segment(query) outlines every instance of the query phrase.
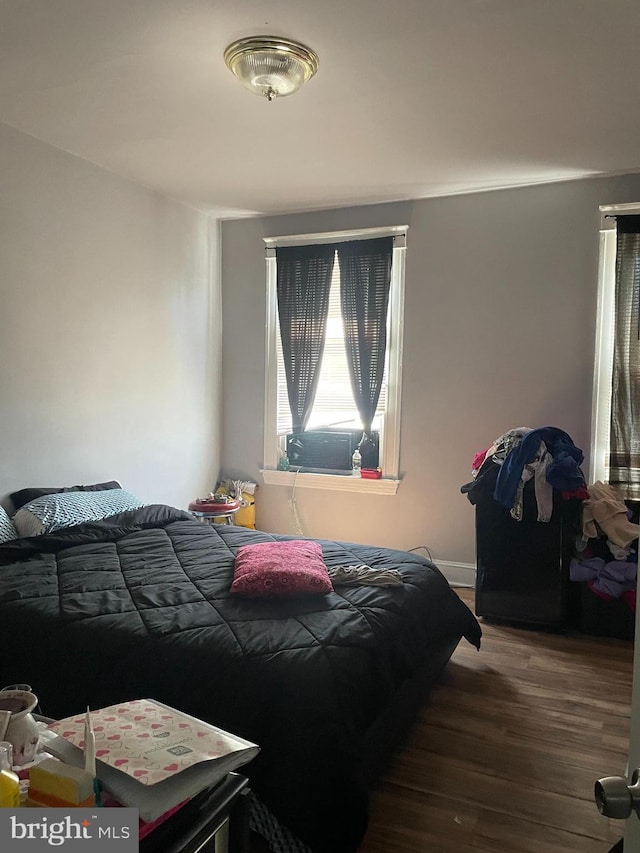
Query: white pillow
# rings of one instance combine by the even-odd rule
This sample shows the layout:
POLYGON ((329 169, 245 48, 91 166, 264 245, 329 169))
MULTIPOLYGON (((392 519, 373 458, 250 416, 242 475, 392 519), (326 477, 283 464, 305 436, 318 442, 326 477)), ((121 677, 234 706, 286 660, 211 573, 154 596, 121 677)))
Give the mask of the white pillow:
POLYGON ((19 538, 19 534, 10 518, 4 509, 0 505, 0 543, 7 542, 19 538))
POLYGON ((122 489, 113 489, 96 492, 80 492, 58 493, 40 497, 20 509, 13 518, 13 522, 20 536, 37 536, 89 521, 101 520, 115 514, 144 506, 142 501, 130 493, 122 489))

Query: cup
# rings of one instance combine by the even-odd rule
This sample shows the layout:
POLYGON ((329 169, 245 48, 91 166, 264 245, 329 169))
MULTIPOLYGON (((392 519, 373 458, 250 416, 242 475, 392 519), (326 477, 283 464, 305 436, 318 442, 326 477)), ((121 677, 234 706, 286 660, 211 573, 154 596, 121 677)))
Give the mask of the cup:
POLYGON ((26 692, 33 693, 32 685, 24 684, 13 684, 0 688, 0 692, 9 691, 22 691, 26 692))
POLYGON ((38 726, 32 714, 38 702, 38 698, 31 691, 15 690, 0 691, 0 710, 11 711, 9 723, 4 736, 5 740, 12 744, 14 766, 21 766, 32 761, 37 751, 39 739, 39 731, 38 726))
POLYGON ((6 769, 7 770, 12 770, 13 764, 13 744, 7 741, 0 741, 0 770, 6 769))

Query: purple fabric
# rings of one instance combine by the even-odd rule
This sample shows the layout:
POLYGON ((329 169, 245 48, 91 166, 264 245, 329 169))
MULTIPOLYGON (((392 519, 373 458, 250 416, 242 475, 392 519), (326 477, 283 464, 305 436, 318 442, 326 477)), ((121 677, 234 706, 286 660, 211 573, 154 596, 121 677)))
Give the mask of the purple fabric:
POLYGON ((570 581, 582 582, 592 580, 598 576, 598 574, 604 566, 604 560, 600 558, 592 558, 580 560, 573 558, 570 563, 569 571, 570 581))
POLYGON ((636 589, 637 563, 628 561, 616 560, 605 563, 602 558, 592 558, 581 560, 573 558, 570 563, 569 572, 571 581, 592 581, 593 588, 614 598, 619 598, 625 591, 636 589))
POLYGON ((606 577, 621 584, 625 584, 631 582, 635 582, 637 574, 637 564, 629 561, 617 560, 606 563, 600 575, 606 577))

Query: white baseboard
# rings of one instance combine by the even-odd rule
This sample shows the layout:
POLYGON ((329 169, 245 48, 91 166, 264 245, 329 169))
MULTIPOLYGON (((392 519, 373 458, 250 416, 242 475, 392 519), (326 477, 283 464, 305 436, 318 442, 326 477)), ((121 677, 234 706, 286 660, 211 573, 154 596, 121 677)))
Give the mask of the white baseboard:
POLYGON ((475 587, 476 571, 475 565, 434 559, 433 561, 441 571, 447 580, 451 585, 471 587, 475 587))

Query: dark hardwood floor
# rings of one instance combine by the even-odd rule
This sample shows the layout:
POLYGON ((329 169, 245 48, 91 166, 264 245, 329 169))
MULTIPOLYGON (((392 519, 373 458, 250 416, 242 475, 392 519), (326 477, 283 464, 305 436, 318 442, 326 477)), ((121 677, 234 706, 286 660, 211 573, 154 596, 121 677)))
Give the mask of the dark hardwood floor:
MULTIPOLYGON (((593 801, 594 780, 605 775, 626 775, 633 660, 633 643, 578 634, 564 635, 481 622, 484 634, 480 653, 463 641, 454 654, 443 683, 433 693, 415 725, 405 748, 396 758, 372 798, 369 829, 360 853, 463 853, 468 850, 501 853, 606 853, 623 834, 623 823, 602 818, 593 801)), ((473 610, 473 590, 456 590, 473 610)))

